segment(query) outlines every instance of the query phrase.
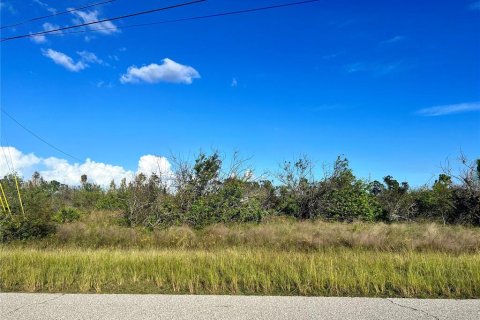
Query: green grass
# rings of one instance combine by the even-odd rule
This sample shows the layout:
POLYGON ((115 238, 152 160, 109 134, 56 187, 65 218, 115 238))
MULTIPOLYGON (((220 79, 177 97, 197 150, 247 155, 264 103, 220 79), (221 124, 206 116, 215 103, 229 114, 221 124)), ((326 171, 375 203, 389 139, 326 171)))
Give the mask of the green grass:
POLYGON ((356 249, 345 249, 304 252, 241 249, 197 250, 86 250, 80 249, 46 250, 5 248, 0 248, 0 291, 53 292, 149 293, 234 294, 279 295, 360 296, 385 297, 480 298, 480 253, 456 254, 436 252, 406 252, 398 253, 356 249))

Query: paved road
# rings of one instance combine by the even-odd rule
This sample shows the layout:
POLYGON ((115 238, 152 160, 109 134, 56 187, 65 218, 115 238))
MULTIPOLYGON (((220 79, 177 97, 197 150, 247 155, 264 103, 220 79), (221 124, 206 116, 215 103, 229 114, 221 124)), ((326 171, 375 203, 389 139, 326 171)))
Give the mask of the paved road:
POLYGON ((247 296, 205 296, 173 295, 141 295, 43 294, 0 293, 0 320, 15 319, 136 319, 140 320, 149 319, 277 319, 370 319, 454 319, 458 320, 471 319, 480 320, 480 300, 434 300, 400 299, 349 298, 307 297, 269 297, 247 296))

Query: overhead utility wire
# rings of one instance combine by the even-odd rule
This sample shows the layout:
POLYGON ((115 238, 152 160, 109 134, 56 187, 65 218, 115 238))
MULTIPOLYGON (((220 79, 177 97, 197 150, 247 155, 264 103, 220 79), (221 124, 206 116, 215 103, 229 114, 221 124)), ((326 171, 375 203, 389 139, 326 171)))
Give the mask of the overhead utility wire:
POLYGON ((48 15, 32 18, 27 20, 12 24, 3 26, 0 27, 0 29, 15 27, 21 25, 26 24, 31 22, 45 19, 73 12, 101 5, 106 4, 117 1, 118 0, 109 0, 100 2, 92 3, 91 3, 81 7, 69 9, 59 12, 48 15))
POLYGON ((50 143, 28 128, 22 124, 12 116, 3 109, 0 111, 2 112, 13 121, 22 128, 36 138, 52 148, 61 153, 71 158, 81 162, 82 160, 64 151, 50 143))
MULTIPOLYGON (((179 22, 211 18, 231 15, 242 14, 252 12, 293 6, 306 4, 315 2, 319 2, 321 0, 307 0, 305 1, 295 2, 269 6, 253 8, 241 10, 227 12, 217 13, 207 15, 190 17, 184 18, 152 22, 139 24, 135 24, 123 26, 120 28, 124 29, 164 24, 179 22)), ((116 30, 116 28, 98 28, 96 29, 90 29, 78 30, 63 32, 66 34, 71 34, 92 32, 101 31, 112 30, 116 30)), ((52 33, 55 35, 60 35, 60 33, 52 33)))
POLYGON ((196 0, 192 1, 168 6, 129 14, 124 15, 111 18, 108 18, 90 22, 60 28, 33 33, 29 34, 25 34, 4 38, 1 39, 1 42, 17 39, 37 36, 52 33, 70 29, 97 24, 109 21, 113 21, 132 17, 142 15, 148 14, 152 13, 176 8, 190 5, 207 1, 208 0, 196 0))

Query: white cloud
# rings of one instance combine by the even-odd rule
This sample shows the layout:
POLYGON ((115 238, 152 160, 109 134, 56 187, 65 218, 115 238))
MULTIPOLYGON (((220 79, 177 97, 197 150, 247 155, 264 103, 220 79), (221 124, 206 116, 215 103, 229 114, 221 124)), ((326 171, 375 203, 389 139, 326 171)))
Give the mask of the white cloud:
POLYGON ((70 71, 77 72, 82 70, 88 67, 89 66, 82 61, 80 61, 74 62, 72 58, 65 54, 51 49, 47 49, 49 50, 42 50, 43 55, 51 59, 57 64, 62 66, 68 70, 70 71))
POLYGON ((161 65, 153 63, 149 65, 141 67, 132 66, 128 68, 127 73, 122 75, 120 79, 121 83, 134 83, 145 82, 149 83, 168 82, 175 83, 192 84, 193 79, 200 78, 200 75, 193 67, 180 64, 168 58, 164 58, 161 65))
POLYGON ((76 185, 80 185, 80 178, 83 174, 87 175, 88 181, 105 187, 109 185, 113 179, 118 184, 124 177, 128 182, 134 177, 135 173, 142 173, 149 177, 153 173, 166 177, 172 176, 171 165, 165 157, 150 155, 143 156, 139 159, 137 171, 127 170, 121 166, 97 162, 87 158, 84 163, 70 163, 64 159, 54 157, 44 158, 37 157, 33 153, 25 154, 13 147, 2 147, 0 154, 0 175, 3 176, 12 172, 11 163, 15 166, 16 171, 28 180, 34 171, 38 171, 46 181, 55 180, 65 184, 76 185), (8 159, 8 166, 6 159, 8 159))
POLYGON ((437 106, 421 109, 416 113, 423 116, 439 116, 453 114, 462 113, 467 112, 480 111, 480 102, 474 102, 470 103, 466 103, 456 104, 437 106))
MULTIPOLYGON (((30 38, 33 42, 41 44, 41 43, 45 43, 46 41, 46 36, 42 34, 40 35, 35 35, 30 37, 30 38)), ((30 34, 32 34, 31 32, 30 34)))
POLYGON ((233 78, 231 83, 231 87, 237 87, 238 86, 238 82, 236 78, 233 78))
MULTIPOLYGON (((43 31, 50 31, 55 30, 61 28, 57 25, 55 25, 47 22, 42 25, 43 31)), ((41 35, 36 35, 31 37, 31 39, 33 42, 40 43, 45 43, 46 41, 46 36, 43 34, 39 34, 41 35)), ((63 34, 63 32, 61 31, 57 31, 55 32, 50 33, 52 34, 63 34)))
POLYGON ((103 60, 99 59, 94 53, 86 51, 78 51, 77 53, 81 58, 81 60, 87 63, 91 63, 102 64, 104 63, 103 60))
MULTIPOLYGON (((75 23, 81 22, 82 23, 90 23, 104 19, 99 18, 99 13, 97 10, 89 11, 83 11, 77 10, 70 12, 78 19, 74 19, 75 23)), ((102 22, 86 26, 90 29, 106 35, 116 33, 120 31, 115 24, 110 21, 104 21, 102 22), (103 30, 97 30, 101 28, 103 30)), ((67 9, 71 10, 72 8, 67 9)))
POLYGON ((153 155, 144 155, 139 159, 138 166, 137 174, 142 173, 148 176, 155 174, 160 177, 171 177, 171 165, 168 160, 164 157, 153 155))
POLYGON ((40 170, 40 174, 47 180, 56 180, 62 183, 73 185, 78 185, 80 181, 80 177, 84 174, 88 176, 88 181, 99 185, 106 186, 113 180, 119 182, 124 178, 129 179, 133 176, 133 172, 125 169, 123 167, 92 161, 91 159, 87 159, 84 163, 79 164, 79 163, 70 164, 67 160, 52 157, 43 160, 42 162, 46 168, 44 170, 40 170))
POLYGON ((76 62, 69 56, 61 52, 56 51, 52 49, 44 50, 42 48, 42 54, 47 57, 53 60, 55 63, 60 65, 70 71, 77 72, 85 69, 89 67, 92 63, 104 65, 105 63, 94 54, 94 53, 86 51, 78 51, 77 53, 81 58, 76 62))
POLYGON ((41 163, 41 159, 37 157, 32 153, 28 154, 24 154, 20 151, 13 147, 0 147, 0 176, 2 177, 10 173, 14 170, 21 174, 24 170, 41 163))

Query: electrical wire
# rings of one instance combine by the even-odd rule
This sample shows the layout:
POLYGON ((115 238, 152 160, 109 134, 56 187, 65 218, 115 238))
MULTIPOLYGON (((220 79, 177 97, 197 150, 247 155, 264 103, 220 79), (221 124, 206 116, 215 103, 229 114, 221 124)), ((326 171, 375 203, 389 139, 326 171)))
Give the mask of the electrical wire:
POLYGON ((17 39, 33 37, 61 31, 76 28, 97 24, 105 22, 113 21, 132 17, 137 16, 149 14, 181 7, 199 3, 207 1, 208 0, 193 0, 195 1, 186 2, 168 6, 159 8, 152 9, 144 11, 132 13, 116 17, 103 19, 95 21, 83 23, 81 24, 68 26, 60 28, 33 33, 19 35, 5 38, 1 38, 1 42, 17 39))
POLYGON ((0 26, 0 29, 9 28, 10 28, 26 24, 32 22, 49 18, 81 10, 110 3, 118 0, 108 0, 106 1, 99 2, 93 3, 91 3, 81 7, 69 9, 59 12, 48 15, 33 18, 16 23, 4 26, 0 26))
MULTIPOLYGON (((130 25, 122 26, 122 29, 125 29, 141 27, 179 22, 205 19, 217 17, 247 13, 287 7, 300 5, 322 1, 320 0, 306 0, 303 1, 274 5, 247 9, 227 12, 223 12, 206 15, 175 19, 153 22, 138 24, 134 24, 130 25)), ((65 34, 72 34, 92 32, 114 30, 118 29, 116 28, 105 28, 87 29, 72 31, 62 32, 65 34)), ((52 35, 60 35, 63 33, 52 33, 52 35)))
POLYGON ((22 124, 7 112, 3 109, 0 111, 22 128, 36 138, 52 148, 61 153, 71 158, 81 162, 82 160, 64 151, 47 141, 31 130, 22 124))

